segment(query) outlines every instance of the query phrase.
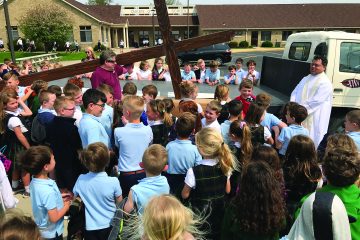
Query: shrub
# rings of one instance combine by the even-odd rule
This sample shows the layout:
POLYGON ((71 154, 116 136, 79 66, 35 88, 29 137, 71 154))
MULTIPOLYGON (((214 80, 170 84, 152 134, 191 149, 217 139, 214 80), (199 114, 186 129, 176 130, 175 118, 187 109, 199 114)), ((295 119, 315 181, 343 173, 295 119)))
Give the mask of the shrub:
POLYGON ((238 48, 239 45, 238 42, 232 41, 230 42, 229 43, 229 47, 232 48, 238 48))
POLYGON ((249 47, 249 43, 246 41, 241 41, 239 44, 239 48, 248 48, 249 47))
MULTIPOLYGON (((101 47, 100 47, 102 51, 107 49, 105 45, 101 44, 101 47)), ((96 44, 93 49, 95 50, 93 51, 98 51, 98 47, 96 44)))
POLYGON ((262 47, 273 47, 273 43, 269 41, 266 41, 262 43, 261 46, 262 47))

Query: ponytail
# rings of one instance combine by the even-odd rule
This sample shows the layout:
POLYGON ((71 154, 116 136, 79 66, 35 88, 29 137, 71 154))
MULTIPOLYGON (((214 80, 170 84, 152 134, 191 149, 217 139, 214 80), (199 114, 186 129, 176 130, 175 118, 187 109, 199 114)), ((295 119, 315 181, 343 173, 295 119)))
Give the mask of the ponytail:
POLYGON ((250 159, 253 151, 253 147, 251 139, 251 132, 250 127, 245 124, 242 129, 241 147, 241 150, 244 157, 244 163, 247 163, 250 159))
POLYGON ((219 155, 218 159, 220 164, 220 167, 223 173, 227 176, 234 170, 238 170, 237 160, 236 162, 234 159, 234 157, 228 145, 223 142, 222 141, 219 151, 219 155))

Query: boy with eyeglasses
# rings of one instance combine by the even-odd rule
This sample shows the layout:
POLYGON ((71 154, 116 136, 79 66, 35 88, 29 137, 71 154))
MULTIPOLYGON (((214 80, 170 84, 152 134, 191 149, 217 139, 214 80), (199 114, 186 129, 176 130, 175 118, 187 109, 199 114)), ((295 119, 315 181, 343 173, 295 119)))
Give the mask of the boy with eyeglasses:
POLYGON ((96 89, 88 89, 83 96, 83 104, 85 109, 85 113, 84 113, 79 125, 79 133, 82 143, 83 148, 87 147, 90 144, 96 142, 103 142, 110 149, 110 139, 99 117, 101 116, 103 110, 104 110, 107 99, 104 93, 96 89))
POLYGON ((54 108, 57 114, 51 123, 46 127, 46 140, 53 152, 56 162, 55 170, 56 180, 59 189, 66 192, 72 190, 79 175, 85 171, 78 157, 78 151, 82 149, 82 145, 77 126, 74 124, 76 119, 73 116, 76 108, 75 101, 70 97, 60 96, 55 99, 54 108))

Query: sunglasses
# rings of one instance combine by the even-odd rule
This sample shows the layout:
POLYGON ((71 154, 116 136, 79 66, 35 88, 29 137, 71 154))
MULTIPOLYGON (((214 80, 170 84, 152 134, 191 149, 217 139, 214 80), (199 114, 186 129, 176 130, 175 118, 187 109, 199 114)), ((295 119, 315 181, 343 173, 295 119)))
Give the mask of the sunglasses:
POLYGON ((114 60, 106 60, 106 62, 113 63, 117 62, 114 60))

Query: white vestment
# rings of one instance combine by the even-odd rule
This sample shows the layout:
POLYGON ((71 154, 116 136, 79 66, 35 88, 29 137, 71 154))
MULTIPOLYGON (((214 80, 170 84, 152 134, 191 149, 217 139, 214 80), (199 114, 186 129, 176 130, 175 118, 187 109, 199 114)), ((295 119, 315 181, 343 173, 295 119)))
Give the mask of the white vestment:
POLYGON ((303 123, 304 127, 308 129, 311 139, 314 141, 316 149, 323 137, 327 132, 329 123, 332 105, 333 91, 332 84, 324 72, 319 74, 315 75, 310 74, 302 79, 292 92, 290 100, 298 103, 302 105, 307 109, 308 113, 308 117, 303 123))

